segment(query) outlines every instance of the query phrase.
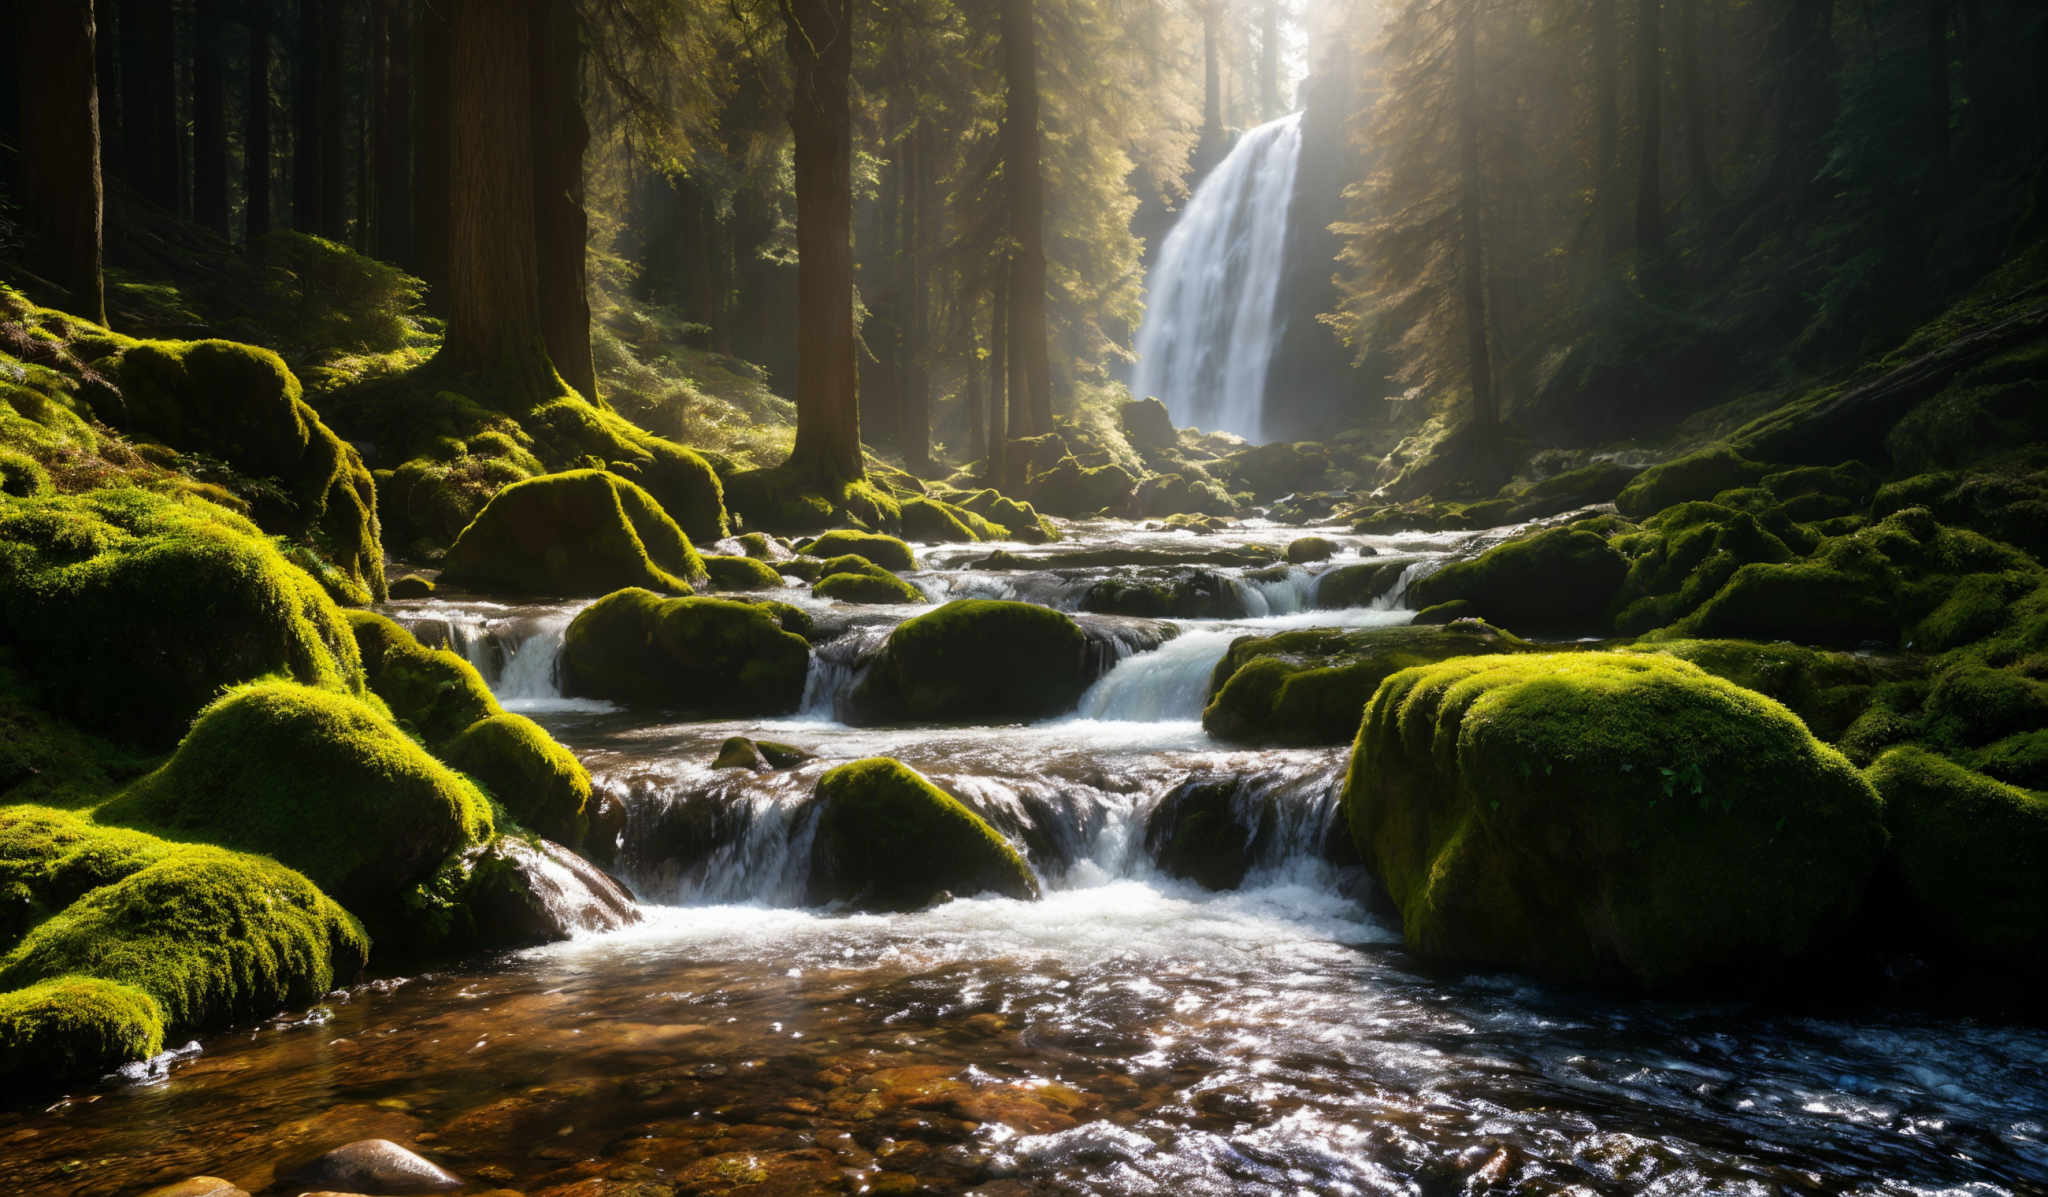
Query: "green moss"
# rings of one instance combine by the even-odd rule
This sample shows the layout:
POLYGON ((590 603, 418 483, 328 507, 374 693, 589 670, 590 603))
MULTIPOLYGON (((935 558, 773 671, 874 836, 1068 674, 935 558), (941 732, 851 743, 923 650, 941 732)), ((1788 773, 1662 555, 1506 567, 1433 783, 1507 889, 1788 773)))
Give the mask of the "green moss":
POLYGON ((430 748, 440 749, 476 722, 499 713, 499 705, 475 667, 449 650, 431 650, 420 645, 410 632, 389 619, 372 612, 347 612, 373 693, 384 700, 400 723, 411 727, 430 748))
POLYGON ((1367 606, 1390 591, 1413 560, 1409 559, 1392 559, 1337 567, 1318 576, 1315 602, 1319 608, 1333 610, 1367 606))
POLYGON ((48 473, 33 457, 0 446, 0 495, 29 498, 48 495, 53 489, 48 473))
POLYGON ((1905 747, 1884 754, 1867 776, 1884 800, 1897 878, 1927 948, 1941 954, 1953 954, 2035 976, 2048 974, 2048 886, 2040 863, 2048 857, 2048 799, 1977 774, 1920 749, 1905 747))
POLYGON ((1578 529, 1558 528, 1505 542, 1470 560, 1453 563, 1412 583, 1409 594, 1418 608, 1458 599, 1469 600, 1476 614, 1496 623, 1526 631, 1598 631, 1607 627, 1609 607, 1628 575, 1628 561, 1602 537, 1578 529))
POLYGON ((1028 543, 1047 543, 1062 540, 1062 535, 1056 525, 1038 513, 1031 504, 1007 497, 992 489, 983 489, 960 499, 959 507, 984 517, 1008 535, 989 539, 1008 539, 1028 543))
POLYGON ((1238 505, 1221 485, 1205 477, 1174 473, 1147 476, 1138 486, 1134 498, 1133 513, 1140 517, 1153 518, 1177 515, 1234 516, 1238 514, 1238 505))
POLYGON ((1820 947, 1854 912, 1886 842, 1878 799, 1840 754, 1819 744, 1783 706, 1678 660, 1643 654, 1577 653, 1466 658, 1395 674, 1373 696, 1357 738, 1342 800, 1349 824, 1369 867, 1400 908, 1408 944, 1427 957, 1464 964, 1521 969, 1556 979, 1660 989, 1698 980, 1751 984, 1820 947))
POLYGON ((408 573, 390 582, 389 597, 395 600, 417 599, 431 597, 435 589, 434 581, 416 573, 408 573))
POLYGON ((1648 469, 1619 492, 1614 501, 1622 515, 1639 521, 1687 500, 1704 500, 1731 489, 1749 485, 1776 471, 1770 466, 1751 461, 1726 446, 1715 446, 1648 469))
POLYGON ((104 1075, 125 1063, 154 1056, 163 1049, 164 1028, 161 1010, 149 995, 131 986, 85 977, 66 976, 40 982, 23 989, 0 994, 0 1076, 15 1093, 104 1075))
POLYGON ((1001 531, 984 519, 972 513, 943 502, 927 498, 914 498, 901 503, 902 529, 905 536, 918 542, 955 543, 977 542, 986 539, 1002 539, 1001 531), (982 531, 969 524, 969 519, 982 528, 994 532, 995 536, 985 537, 982 531))
POLYGON ((590 776, 575 756, 553 739, 544 729, 523 715, 501 712, 476 721, 449 742, 440 753, 447 764, 482 785, 512 819, 528 830, 565 845, 580 845, 587 827, 591 788, 590 776))
POLYGON ((1130 502, 1138 480, 1132 473, 1114 464, 1085 468, 1071 455, 1060 458, 1051 468, 1033 474, 1029 481, 1029 492, 1036 507, 1053 514, 1075 517, 1090 516, 1105 510, 1121 515, 1130 502))
POLYGON ((247 521, 211 504, 128 489, 107 489, 81 495, 10 501, 0 508, 0 612, 21 666, 37 682, 47 706, 87 727, 148 748, 174 744, 195 712, 225 686, 271 674, 339 692, 361 693, 364 681, 356 643, 340 613, 314 580, 290 564, 247 521))
POLYGON ((787 555, 776 551, 780 546, 766 534, 761 532, 750 532, 736 538, 746 556, 753 559, 773 562, 778 556, 787 555))
POLYGON ((2005 783, 2031 790, 2048 790, 2048 728, 2037 728, 2005 737, 1968 756, 1968 763, 1976 770, 2005 783))
POLYGON ((472 455, 456 441, 447 460, 415 458, 376 475, 384 538, 397 550, 422 558, 434 556, 451 544, 501 488, 542 473, 537 463, 530 467, 501 457, 472 455))
POLYGON ((580 613, 568 629, 561 660, 568 691, 623 702, 679 708, 708 715, 774 714, 794 711, 801 699, 809 661, 809 646, 802 637, 785 630, 775 612, 757 605, 714 598, 665 599, 645 589, 626 589, 607 596, 580 613))
POLYGON ((1085 635, 1072 618, 1058 611, 1030 604, 990 600, 956 600, 897 626, 851 698, 862 719, 873 722, 908 721, 950 723, 1027 721, 1069 711, 1098 673, 1085 635))
POLYGON ((644 431, 621 416, 571 394, 534 408, 520 418, 544 459, 560 470, 593 458, 603 462, 605 469, 639 486, 653 498, 659 509, 690 537, 708 542, 722 538, 730 532, 723 487, 717 474, 703 457, 670 441, 644 431))
POLYGON ((1656 643, 1648 649, 1688 661, 1708 672, 1780 702, 1798 716, 1818 738, 1832 742, 1840 739, 1868 708, 1879 688, 1911 674, 1911 663, 1886 663, 1869 657, 1802 647, 1785 643, 1761 643, 1738 640, 1681 640, 1656 643))
POLYGON ((917 568, 915 554, 908 544, 892 536, 848 530, 838 530, 826 534, 800 546, 800 551, 807 555, 828 559, 844 556, 860 557, 886 570, 895 571, 911 571, 917 568))
POLYGON ((838 524, 854 524, 874 531, 898 526, 902 517, 898 501, 874 483, 864 479, 821 490, 809 484, 786 466, 742 472, 729 479, 728 502, 750 525, 782 533, 817 531, 838 524))
POLYGON ((1336 543, 1326 538, 1310 536, 1298 538, 1289 543, 1285 551, 1285 558, 1290 564, 1306 564, 1328 560, 1337 553, 1338 547, 1336 543))
POLYGON ((2013 672, 1960 663, 1942 671, 1935 680, 1925 705, 1926 734, 1934 743, 1947 747, 1978 746, 2022 732, 2048 727, 2048 685, 2013 672))
POLYGON ((120 828, 98 826, 79 815, 46 807, 20 805, 0 807, 0 950, 11 948, 33 926, 62 910, 89 891, 119 880, 163 858, 174 846, 152 836, 120 828))
POLYGON ((724 556, 710 555, 702 559, 712 589, 720 591, 742 591, 779 589, 784 585, 781 575, 771 566, 750 556, 724 556))
POLYGON ((98 811, 101 820, 268 854, 308 875, 325 890, 367 917, 393 901, 405 887, 427 877, 451 851, 489 836, 493 827, 489 804, 473 785, 449 769, 366 705, 344 696, 286 683, 266 682, 239 687, 206 709, 168 763, 98 811))
POLYGON ((1550 476, 1524 486, 1504 488, 1498 497, 1511 502, 1510 522, 1522 522, 1614 500, 1642 471, 1613 461, 1603 460, 1550 476))
POLYGON ((814 904, 843 903, 870 910, 908 910, 921 908, 950 894, 964 897, 987 892, 1018 899, 1035 899, 1040 892, 1034 875, 1017 851, 982 818, 911 769, 890 758, 871 758, 836 767, 821 778, 817 785, 818 815, 813 842, 808 901, 814 904))
POLYGON ((849 554, 824 560, 818 568, 818 579, 812 589, 813 596, 851 603, 872 604, 926 604, 928 600, 923 593, 910 583, 864 557, 849 554))
POLYGON ((497 494, 448 550, 441 577, 443 584, 487 592, 538 595, 600 594, 628 586, 644 586, 685 594, 706 580, 703 562, 684 533, 640 487, 611 473, 587 469, 543 476, 506 487, 497 494))
POLYGON ((1211 735, 1224 742, 1285 745, 1348 744, 1356 737, 1363 709, 1383 680, 1401 670, 1454 657, 1529 650, 1527 643, 1475 619, 1438 627, 1391 627, 1357 630, 1315 629, 1236 639, 1212 673, 1202 724, 1211 735))

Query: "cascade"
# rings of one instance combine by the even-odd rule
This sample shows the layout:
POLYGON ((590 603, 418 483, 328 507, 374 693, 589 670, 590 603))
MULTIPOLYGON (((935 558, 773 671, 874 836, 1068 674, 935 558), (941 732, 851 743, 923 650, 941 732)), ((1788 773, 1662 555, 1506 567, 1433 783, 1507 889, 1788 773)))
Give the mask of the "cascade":
POLYGON ((1175 425, 1234 433, 1256 443, 1264 439, 1263 407, 1268 366, 1282 330, 1276 319, 1276 300, 1284 263, 1287 220, 1302 142, 1300 112, 1246 131, 1229 154, 1198 187, 1160 249, 1150 276, 1147 309, 1137 340, 1137 363, 1130 383, 1134 396, 1161 398, 1175 425))

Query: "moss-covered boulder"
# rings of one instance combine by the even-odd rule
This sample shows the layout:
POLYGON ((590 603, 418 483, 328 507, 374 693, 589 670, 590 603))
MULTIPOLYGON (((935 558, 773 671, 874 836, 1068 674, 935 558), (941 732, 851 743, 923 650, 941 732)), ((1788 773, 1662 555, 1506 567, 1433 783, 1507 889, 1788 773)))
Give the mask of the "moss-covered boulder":
POLYGON ((641 487, 689 538, 709 542, 725 537, 730 529, 721 479, 702 455, 641 429, 619 415, 571 394, 540 406, 521 418, 544 460, 561 468, 594 458, 603 462, 606 470, 641 487))
POLYGON ((814 597, 859 604, 907 604, 922 605, 928 601, 924 593, 906 580, 865 558, 848 554, 823 561, 818 568, 818 577, 811 590, 814 597))
POLYGON ((1103 668, 1080 625, 1062 612, 1030 604, 992 600, 956 600, 901 624, 892 633, 852 694, 853 717, 862 722, 998 723, 1031 721, 1069 711, 1103 668))
POLYGON ((1155 453, 1177 446, 1178 437, 1167 409, 1162 401, 1153 396, 1121 402, 1118 406, 1119 423, 1129 443, 1141 453, 1155 453))
POLYGON ((1911 660, 1894 660, 1809 648, 1782 642, 1763 643, 1740 640, 1676 640, 1655 642, 1642 648, 1685 659, 1710 673, 1785 704, 1821 740, 1837 742, 1878 698, 1881 688, 1909 682, 1920 670, 1911 660))
POLYGON ((305 401, 299 381, 273 351, 250 345, 215 340, 192 342, 139 342, 96 365, 118 382, 123 410, 115 423, 131 434, 157 439, 178 450, 220 459, 251 478, 276 480, 277 492, 252 491, 254 517, 269 531, 315 543, 361 590, 360 602, 386 595, 374 481, 354 447, 332 433, 305 401))
POLYGON ((1322 445, 1311 442, 1294 443, 1275 442, 1245 447, 1227 458, 1223 467, 1227 476, 1240 489, 1251 492, 1257 501, 1269 501, 1301 490, 1314 490, 1322 486, 1331 469, 1329 452, 1322 445))
POLYGON ((910 546, 894 536, 842 529, 830 532, 800 546, 801 553, 827 560, 844 556, 859 557, 889 571, 911 571, 917 568, 916 556, 910 546))
POLYGON ((1098 579, 1082 594, 1077 607, 1085 612, 1148 618, 1212 619, 1244 617, 1252 613, 1247 588, 1219 570, 1199 567, 1150 567, 1118 572, 1098 579))
POLYGON ((1643 519, 1684 501, 1710 499, 1721 492, 1752 485, 1775 470, 1772 466, 1749 460, 1727 446, 1715 446, 1645 470, 1614 497, 1620 513, 1632 519, 1643 519))
POLYGON ((902 530, 905 537, 918 542, 959 543, 978 542, 987 539, 1007 539, 1001 528, 970 511, 936 499, 920 497, 906 500, 901 504, 902 530))
POLYGON ((86 727, 137 745, 162 749, 174 744, 196 712, 226 686, 264 676, 279 676, 337 692, 361 693, 364 679, 354 638, 335 605, 310 576, 286 561, 249 521, 201 500, 116 488, 80 494, 8 501, 0 507, 0 640, 9 643, 50 708, 86 727))
POLYGON ((1310 536, 1297 538, 1289 543, 1285 551, 1285 559, 1292 564, 1310 564, 1328 560, 1335 555, 1339 547, 1335 542, 1323 537, 1310 536))
POLYGON ((1363 629, 1310 629, 1236 639, 1212 673, 1202 724, 1218 740, 1234 743, 1285 745, 1342 745, 1354 741, 1365 706, 1384 679, 1404 669, 1463 656, 1532 651, 1528 643, 1477 620, 1463 620, 1440 627, 1403 626, 1363 629))
POLYGON ((1391 558, 1335 567, 1318 575, 1315 596, 1316 605, 1319 609, 1336 610, 1368 606, 1391 592, 1409 567, 1415 564, 1415 558, 1391 558))
POLYGON ((1891 831, 1893 871, 1921 946, 1939 955, 1957 955, 1995 968, 2038 978, 2048 978, 2048 820, 2048 797, 1985 777, 1919 748, 1901 747, 1885 753, 1867 775, 1884 800, 1886 820, 1891 831))
POLYGON ((1418 609, 1460 599, 1471 602, 1474 613, 1490 621, 1526 632, 1598 632, 1606 629, 1610 605, 1627 575, 1629 562, 1600 535, 1566 526, 1511 540, 1469 560, 1452 563, 1411 583, 1409 597, 1418 609))
POLYGON ((16 1093, 104 1075, 128 1062, 151 1057, 162 1050, 164 1031, 161 1009, 149 995, 131 986, 89 977, 64 976, 0 994, 0 1078, 16 1093))
POLYGON ((422 599, 431 597, 435 589, 435 581, 417 573, 409 573, 392 580, 389 586, 389 597, 394 600, 422 599))
POLYGON ((1141 518, 1154 518, 1185 514, 1225 517, 1238 515, 1238 504, 1221 485, 1207 478, 1175 472, 1151 475, 1141 482, 1134 493, 1132 511, 1141 518))
POLYGON ((727 502, 750 526, 784 534, 816 531, 850 523, 875 530, 896 527, 901 521, 900 501, 874 481, 863 479, 822 488, 785 466, 736 473, 727 483, 727 502))
POLYGON ((101 826, 76 813, 33 805, 0 806, 0 952, 10 948, 33 926, 59 912, 91 890, 116 882, 163 858, 176 846, 154 836, 122 828, 101 826))
POLYGON ((97 811, 103 821, 269 855, 311 877, 322 889, 365 917, 382 917, 409 886, 429 875, 453 851, 487 837, 494 828, 489 804, 477 789, 364 703, 346 696, 283 682, 261 682, 234 689, 203 711, 170 761, 97 811))
POLYGON ((1643 471, 1611 460, 1602 460, 1551 475, 1527 484, 1504 487, 1498 497, 1510 501, 1509 520, 1517 522, 1540 518, 1614 500, 1643 471))
POLYGON ((910 768, 890 758, 871 758, 842 765, 822 775, 816 787, 817 821, 812 843, 807 901, 813 904, 843 903, 864 910, 892 911, 920 909, 948 896, 967 897, 988 893, 1021 900, 1039 897, 1038 881, 1014 847, 978 815, 910 768))
POLYGON ((1009 498, 992 489, 983 489, 961 498, 958 506, 984 518, 1001 529, 1007 535, 1000 538, 1035 544, 1059 541, 1062 535, 1056 525, 1038 513, 1030 503, 1009 498))
POLYGON ((134 988, 154 1000, 169 1031, 188 1031, 266 1015, 286 1006, 307 1004, 356 974, 367 960, 368 940, 356 920, 299 873, 266 858, 202 846, 182 846, 156 863, 85 895, 64 911, 40 924, 0 961, 0 989, 16 989, 66 977, 89 977, 134 988))
POLYGON ((703 562, 682 530, 641 487, 606 471, 584 469, 543 476, 511 485, 496 494, 450 547, 443 562, 442 585, 490 593, 561 596, 602 594, 627 586, 642 586, 686 595, 707 580, 703 562))
POLYGON ((780 589, 784 584, 781 575, 767 563, 749 556, 704 556, 703 561, 710 587, 714 590, 732 592, 780 589))
POLYGON ((567 630, 561 661, 565 691, 624 703, 669 707, 706 715, 759 715, 794 712, 801 700, 809 662, 809 646, 802 636, 786 631, 774 611, 753 604, 714 598, 668 599, 636 587, 608 595, 580 613, 567 630))
POLYGON ((353 632, 371 690, 388 705, 396 720, 413 729, 428 747, 438 749, 478 721, 499 713, 501 708, 479 672, 467 660, 446 649, 430 649, 421 644, 410 631, 385 616, 364 610, 344 613, 353 632))
POLYGON ((1120 515, 1129 508, 1138 479, 1126 469, 1114 464, 1085 467, 1069 453, 1044 471, 1033 473, 1029 480, 1028 492, 1036 508, 1057 515, 1076 517, 1090 516, 1104 511, 1120 515))
POLYGON ((1346 817, 1368 866, 1401 911, 1407 944, 1427 958, 1461 965, 1518 969, 1560 981, 1664 990, 1692 982, 1742 986, 1762 984, 1827 943, 1858 909, 1886 842, 1881 802, 1840 753, 1821 745, 1783 706, 1678 660, 1641 654, 1578 653, 1472 657, 1397 673, 1373 695, 1357 738, 1343 795, 1346 817))

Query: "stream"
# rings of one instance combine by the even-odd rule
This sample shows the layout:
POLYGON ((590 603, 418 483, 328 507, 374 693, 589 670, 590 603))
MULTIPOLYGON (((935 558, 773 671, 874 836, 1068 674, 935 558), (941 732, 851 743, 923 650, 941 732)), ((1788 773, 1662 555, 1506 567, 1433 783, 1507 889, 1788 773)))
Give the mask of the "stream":
MULTIPOLYGON (((388 613, 475 661, 506 706, 540 720, 585 762, 599 791, 626 809, 615 868, 644 906, 642 925, 418 976, 368 982, 261 1027, 210 1037, 92 1091, 0 1114, 7 1189, 40 1194, 119 1194, 202 1173, 260 1192, 294 1163, 358 1137, 405 1141, 485 1189, 570 1197, 687 1193, 1540 1194, 2048 1194, 2048 1032, 1870 1009, 1830 1017, 1734 1004, 1619 1001, 1498 977, 1443 977, 1418 967, 1344 850, 1336 802, 1347 750, 1239 750, 1210 741, 1199 722, 1207 675, 1235 636, 1292 627, 1393 625, 1410 619, 1397 590, 1367 608, 1316 610, 1317 575, 1368 556, 1416 560, 1408 576, 1476 543, 1472 534, 1373 536, 1310 528, 1343 546, 1326 566, 1209 566, 1233 615, 1201 620, 1077 615, 1118 660, 1071 714, 1026 727, 847 727, 837 704, 890 627, 928 607, 844 607, 785 590, 835 637, 815 651, 802 711, 776 720, 686 721, 558 695, 553 658, 577 604, 404 601, 388 613), (1022 848, 1047 891, 1041 902, 964 897, 915 914, 872 916, 803 909, 810 791, 824 769, 871 754, 899 757, 974 808, 1022 848), (1147 835, 1176 790, 1192 780, 1227 779, 1251 847, 1243 887, 1216 893, 1162 874, 1147 835), (710 768, 720 742, 734 734, 791 742, 818 759, 770 775, 710 768)), ((1054 546, 923 546, 915 584, 932 598, 1018 598, 1078 612, 1095 582, 1137 567, 1107 560, 1181 561, 1227 545, 1283 546, 1306 530, 1257 524, 1202 537, 1106 521, 1078 523, 1054 546), (996 548, 1024 558, 1022 569, 977 567, 996 548)))

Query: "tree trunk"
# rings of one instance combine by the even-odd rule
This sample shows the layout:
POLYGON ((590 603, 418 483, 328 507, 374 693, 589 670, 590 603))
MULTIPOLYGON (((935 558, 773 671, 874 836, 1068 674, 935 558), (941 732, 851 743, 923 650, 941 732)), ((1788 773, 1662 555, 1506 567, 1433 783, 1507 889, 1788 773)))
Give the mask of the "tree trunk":
POLYGON ((245 242, 251 246, 271 229, 271 181, 272 167, 271 96, 272 12, 270 0, 253 0, 249 5, 249 43, 246 97, 244 180, 245 202, 245 242))
POLYGON ((1008 364, 1008 284, 999 277, 991 294, 990 349, 988 364, 987 468, 986 479, 988 485, 999 488, 1005 487, 1008 428, 1006 420, 1008 364))
POLYGON ((318 231, 328 239, 344 243, 348 237, 348 149, 345 134, 347 107, 342 55, 344 37, 342 7, 346 0, 320 0, 316 50, 319 56, 317 134, 320 159, 320 181, 324 192, 320 205, 321 223, 318 231))
POLYGON ((1636 213, 1636 247, 1640 263, 1646 265, 1661 255, 1664 241, 1661 183, 1661 108, 1662 76, 1660 56, 1660 0, 1640 0, 1638 8, 1637 87, 1639 139, 1638 178, 1636 213))
POLYGON ((1006 96, 1002 132, 1004 176, 1009 189, 1012 247, 1009 276, 1010 436, 1033 436, 1051 431, 1051 411, 1046 289, 1047 267, 1044 245, 1044 185, 1041 167, 1036 41, 1032 0, 1002 0, 1002 39, 1006 96))
POLYGON ((853 287, 850 75, 853 40, 853 0, 782 0, 794 85, 789 119, 794 141, 794 178, 797 207, 798 293, 797 435, 789 466, 808 481, 828 487, 863 478, 853 315, 853 287))
POLYGON ((1680 0, 1679 57, 1681 101, 1685 109, 1685 150, 1693 211, 1703 214, 1718 209, 1720 199, 1714 181, 1707 146, 1708 111, 1700 76, 1698 10, 1701 0, 1680 0))
MULTIPOLYGON (((120 91, 118 9, 115 0, 94 0, 96 64, 103 181, 108 170, 118 173, 124 170, 125 141, 120 120, 122 101, 120 91)), ((10 86, 10 94, 17 89, 10 86)))
POLYGON ((1593 0, 1592 15, 1594 53, 1596 142, 1595 147, 1595 218, 1598 223, 1601 252, 1610 258, 1625 244, 1621 231, 1621 206, 1618 79, 1619 71, 1619 41, 1615 0, 1593 0))
POLYGON ((229 233, 228 162, 226 119, 226 84, 222 41, 224 31, 223 0, 196 0, 193 54, 193 208, 195 222, 225 238, 229 233))
POLYGON ((452 57, 452 27, 443 3, 422 4, 419 23, 420 39, 419 127, 412 213, 416 249, 412 265, 418 276, 429 286, 424 305, 437 316, 447 317, 450 256, 451 169, 452 57))
POLYGON ((123 103, 124 162, 129 183, 142 198, 174 215, 178 210, 181 187, 178 159, 178 129, 174 72, 174 7, 171 3, 130 1, 122 5, 120 39, 123 103))
POLYGON ((1950 93, 1948 33, 1950 22, 1950 0, 1926 0, 1929 70, 1929 117, 1933 163, 1930 177, 1938 183, 1943 180, 1949 156, 1950 93))
POLYGON ((920 118, 905 138, 904 216, 902 242, 908 269, 908 284, 904 294, 905 330, 902 352, 903 389, 899 441, 907 470, 919 474, 930 472, 930 395, 928 341, 929 323, 928 230, 929 186, 926 177, 926 125, 920 118))
MULTIPOLYGON (((988 446, 985 378, 980 354, 981 342, 976 322, 979 310, 969 310, 966 320, 967 343, 962 381, 962 402, 967 423, 966 455, 970 461, 985 456, 988 446)), ((978 297, 972 307, 979 309, 978 297)))
POLYGON ((443 354, 456 369, 487 381, 494 393, 476 397, 513 412, 557 394, 558 381, 545 349, 540 309, 534 194, 531 12, 524 0, 455 0, 447 5, 452 35, 450 132, 448 322, 443 354))
POLYGON ((1455 60, 1460 171, 1459 204, 1461 297, 1467 344, 1467 367, 1472 401, 1471 420, 1484 430, 1497 427, 1499 414, 1493 383, 1487 331, 1481 213, 1481 177, 1476 37, 1477 5, 1468 1, 1457 18, 1455 60))
POLYGON ((1823 156, 1825 135, 1833 125, 1837 108, 1836 80, 1837 57, 1832 35, 1834 0, 1789 0, 1773 37, 1776 74, 1773 103, 1777 116, 1778 131, 1767 186, 1791 195, 1802 195, 1811 190, 1823 156))
POLYGON ((377 257, 409 266, 413 260, 411 193, 412 128, 411 113, 411 0, 377 0, 373 18, 373 40, 376 46, 375 117, 373 140, 373 246, 377 257))
POLYGON ((581 101, 582 23, 572 0, 549 0, 532 15, 537 27, 532 43, 535 206, 542 327, 549 357, 566 382, 593 403, 598 397, 591 341, 586 266, 588 221, 584 206, 583 159, 589 136, 581 101))
POLYGON ((300 232, 323 233, 327 224, 323 205, 329 191, 323 179, 325 160, 320 148, 324 132, 320 104, 324 89, 321 77, 324 60, 319 45, 324 8, 334 0, 300 0, 298 38, 293 54, 294 81, 293 96, 292 177, 293 206, 292 227, 300 232))
POLYGON ((94 20, 91 0, 40 0, 18 6, 18 84, 21 118, 19 149, 26 201, 24 255, 28 268, 67 291, 66 311, 105 324, 102 266, 102 201, 94 20))

